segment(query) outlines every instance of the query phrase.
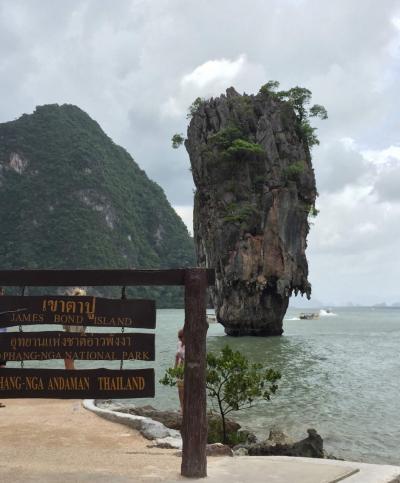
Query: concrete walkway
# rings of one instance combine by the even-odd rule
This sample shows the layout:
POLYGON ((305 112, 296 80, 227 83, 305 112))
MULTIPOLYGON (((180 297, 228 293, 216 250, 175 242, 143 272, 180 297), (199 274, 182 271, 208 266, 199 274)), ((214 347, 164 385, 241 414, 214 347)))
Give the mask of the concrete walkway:
POLYGON ((344 461, 273 456, 269 457, 251 457, 243 456, 232 458, 208 458, 209 477, 206 482, 228 482, 241 483, 245 482, 284 483, 335 483, 341 481, 348 483, 400 483, 400 479, 396 479, 400 474, 400 466, 376 465, 344 461))
MULTIPOLYGON (((180 476, 180 458, 175 455, 176 450, 170 450, 148 447, 149 442, 133 429, 103 419, 83 408, 80 401, 46 400, 19 400, 5 400, 6 408, 0 408, 0 483, 88 483, 181 482, 187 480, 180 476)), ((339 481, 350 483, 390 483, 400 474, 400 467, 315 459, 280 457, 209 457, 208 462, 208 478, 194 481, 212 482, 269 483, 333 483, 339 481)))

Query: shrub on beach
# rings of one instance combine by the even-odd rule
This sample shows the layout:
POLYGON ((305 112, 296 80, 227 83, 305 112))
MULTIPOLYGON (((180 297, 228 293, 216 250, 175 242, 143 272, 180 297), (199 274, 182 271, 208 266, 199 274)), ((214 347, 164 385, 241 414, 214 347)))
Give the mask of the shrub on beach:
MULTIPOLYGON (((269 368, 264 368, 260 363, 252 363, 242 354, 238 351, 233 351, 227 344, 219 354, 207 353, 207 362, 206 388, 214 411, 220 416, 220 422, 210 426, 213 434, 220 434, 224 443, 238 444, 239 440, 233 435, 228 436, 226 416, 232 412, 247 409, 262 401, 269 401, 278 388, 276 383, 281 377, 281 373, 269 368)), ((165 375, 159 382, 164 385, 175 386, 177 382, 183 375, 183 367, 167 369, 165 375)))

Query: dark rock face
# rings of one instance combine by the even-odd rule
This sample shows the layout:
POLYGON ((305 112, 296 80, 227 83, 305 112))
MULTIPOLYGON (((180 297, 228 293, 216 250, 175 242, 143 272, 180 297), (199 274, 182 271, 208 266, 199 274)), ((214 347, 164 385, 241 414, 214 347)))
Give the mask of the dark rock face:
MULTIPOLYGON (((164 424, 167 428, 174 429, 179 431, 181 429, 182 419, 182 415, 180 412, 168 410, 159 410, 149 405, 138 407, 131 407, 127 406, 110 404, 108 402, 104 403, 99 403, 98 406, 124 413, 133 414, 139 416, 147 417, 164 424)), ((215 429, 216 425, 220 425, 220 417, 215 414, 208 414, 207 416, 209 427, 209 433, 215 429)), ((227 419, 226 422, 226 427, 227 433, 237 433, 241 426, 233 420, 227 419)))
POLYGON ((180 412, 174 411, 160 411, 149 405, 147 406, 119 409, 120 412, 125 412, 129 414, 133 414, 139 416, 147 417, 164 424, 167 428, 174 429, 180 431, 182 422, 182 416, 180 412))
POLYGON ((278 437, 270 435, 269 439, 259 443, 248 445, 239 445, 234 449, 246 448, 249 456, 270 456, 274 455, 316 458, 324 458, 325 454, 323 448, 323 440, 315 429, 308 429, 308 437, 300 441, 294 443, 282 433, 278 437))
POLYGON ((214 443, 212 444, 207 444, 206 451, 207 456, 231 456, 232 458, 233 454, 232 449, 227 445, 225 445, 221 443, 214 443))
POLYGON ((212 295, 218 321, 223 325, 228 335, 248 335, 269 336, 282 334, 282 322, 292 292, 310 295, 311 289, 307 279, 308 268, 305 252, 307 235, 309 230, 308 215, 315 202, 316 192, 315 181, 308 145, 302 139, 297 118, 288 104, 269 95, 240 95, 231 87, 224 96, 202 102, 194 113, 188 129, 188 136, 185 145, 190 157, 193 178, 196 186, 194 213, 194 234, 198 265, 216 269, 216 284, 212 295))

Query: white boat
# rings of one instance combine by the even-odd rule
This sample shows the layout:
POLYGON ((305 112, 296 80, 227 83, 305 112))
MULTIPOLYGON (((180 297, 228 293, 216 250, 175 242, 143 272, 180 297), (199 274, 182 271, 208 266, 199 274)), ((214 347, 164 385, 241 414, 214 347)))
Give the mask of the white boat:
POLYGON ((318 313, 300 313, 299 318, 303 320, 312 320, 319 319, 320 314, 318 313))

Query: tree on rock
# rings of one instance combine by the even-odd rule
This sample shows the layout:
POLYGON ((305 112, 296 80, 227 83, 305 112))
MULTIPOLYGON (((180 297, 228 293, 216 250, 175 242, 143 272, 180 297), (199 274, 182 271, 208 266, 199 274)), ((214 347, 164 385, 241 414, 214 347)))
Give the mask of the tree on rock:
POLYGON ((297 86, 285 91, 277 91, 280 84, 278 81, 269 81, 260 88, 259 94, 264 95, 271 95, 279 99, 286 101, 290 107, 292 107, 296 114, 299 124, 299 132, 302 138, 306 140, 310 148, 315 145, 319 145, 319 141, 315 133, 316 129, 311 126, 309 119, 311 117, 317 117, 323 120, 328 118, 327 110, 324 106, 317 104, 314 105, 310 108, 306 107, 310 104, 312 93, 309 89, 297 86))
POLYGON ((182 134, 178 133, 177 133, 173 135, 171 139, 172 145, 173 148, 176 149, 180 147, 183 143, 184 142, 184 138, 182 134))

